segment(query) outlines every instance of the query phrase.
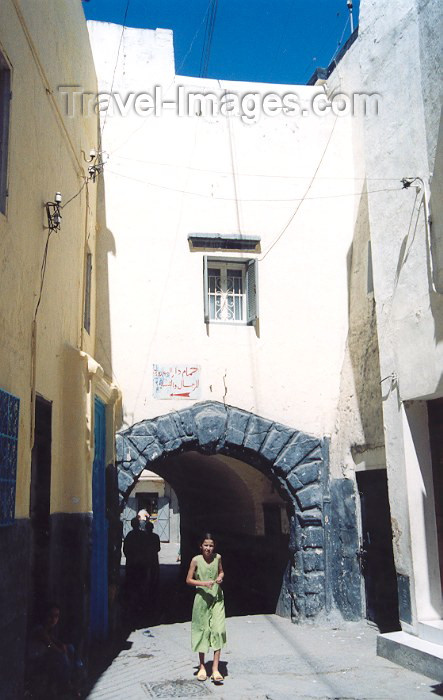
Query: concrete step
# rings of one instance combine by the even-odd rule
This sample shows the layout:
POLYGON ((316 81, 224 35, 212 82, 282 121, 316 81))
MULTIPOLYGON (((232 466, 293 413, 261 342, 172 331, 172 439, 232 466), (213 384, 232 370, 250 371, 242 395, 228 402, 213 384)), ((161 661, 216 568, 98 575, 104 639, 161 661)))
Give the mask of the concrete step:
POLYGON ((377 655, 387 659, 412 671, 417 672, 438 681, 443 681, 443 646, 429 641, 424 640, 404 632, 394 632, 392 633, 380 634, 377 638, 377 655))
POLYGON ((418 627, 418 634, 419 638, 432 643, 439 644, 443 646, 443 620, 439 619, 437 620, 431 620, 427 621, 419 622, 418 627))

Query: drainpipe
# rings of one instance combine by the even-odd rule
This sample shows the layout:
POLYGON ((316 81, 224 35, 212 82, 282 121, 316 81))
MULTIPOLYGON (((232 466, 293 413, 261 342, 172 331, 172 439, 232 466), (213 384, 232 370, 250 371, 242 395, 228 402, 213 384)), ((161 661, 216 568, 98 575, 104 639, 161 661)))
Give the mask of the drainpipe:
POLYGON ((332 608, 332 591, 331 568, 331 505, 329 477, 329 438, 325 438, 322 445, 323 469, 322 479, 323 485, 323 507, 324 529, 324 545, 325 589, 325 609, 328 614, 332 608))

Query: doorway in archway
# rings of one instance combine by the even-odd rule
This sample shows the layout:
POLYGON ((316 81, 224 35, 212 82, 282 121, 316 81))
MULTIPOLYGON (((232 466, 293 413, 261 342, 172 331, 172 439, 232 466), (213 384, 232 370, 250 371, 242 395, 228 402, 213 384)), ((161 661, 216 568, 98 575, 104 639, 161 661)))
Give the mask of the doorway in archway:
POLYGON ((227 614, 275 613, 284 573, 288 563, 289 520, 287 505, 270 479, 244 461, 222 454, 214 456, 191 451, 166 458, 158 467, 160 472, 173 486, 179 500, 181 520, 181 579, 176 593, 178 606, 175 614, 182 619, 184 610, 188 610, 193 591, 183 591, 187 568, 193 555, 199 553, 198 542, 201 535, 209 530, 216 538, 218 551, 222 554, 225 571, 225 588, 227 614))

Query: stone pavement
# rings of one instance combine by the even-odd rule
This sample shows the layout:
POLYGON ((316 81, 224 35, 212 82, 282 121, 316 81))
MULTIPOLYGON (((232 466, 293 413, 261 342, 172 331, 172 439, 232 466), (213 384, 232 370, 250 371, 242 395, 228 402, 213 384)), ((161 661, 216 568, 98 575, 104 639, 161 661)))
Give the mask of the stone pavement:
POLYGON ((291 699, 354 700, 415 700, 443 695, 443 685, 376 656, 376 629, 363 622, 351 623, 339 622, 334 626, 298 626, 273 614, 227 618, 228 645, 222 652, 221 672, 227 676, 224 685, 215 686, 209 680, 203 683, 196 680, 196 655, 190 651, 190 622, 156 626, 135 631, 128 638, 128 649, 123 650, 98 680, 88 696, 88 700, 145 700, 149 698, 211 698, 221 700, 287 700, 291 699))

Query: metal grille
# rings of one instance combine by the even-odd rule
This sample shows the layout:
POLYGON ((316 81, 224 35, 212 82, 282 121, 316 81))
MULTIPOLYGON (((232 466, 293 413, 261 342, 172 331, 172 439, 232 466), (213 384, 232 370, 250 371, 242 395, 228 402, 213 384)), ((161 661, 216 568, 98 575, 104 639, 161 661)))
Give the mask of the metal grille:
POLYGON ((13 523, 15 515, 15 503, 16 481, 17 457, 18 436, 19 418, 19 399, 5 391, 0 390, 0 526, 4 526, 13 523))
POLYGON ((173 680, 160 683, 143 683, 142 686, 149 697, 154 698, 167 698, 180 697, 184 698, 199 697, 203 697, 212 695, 211 691, 202 684, 195 680, 173 680))
POLYGON ((220 268, 208 268, 209 318, 214 321, 237 322, 242 322, 244 317, 245 294, 244 287, 244 268, 228 268, 224 266, 220 266, 220 268))
POLYGON ((8 142, 9 122, 11 91, 11 70, 4 57, 0 52, 0 211, 6 214, 7 186, 7 172, 8 150, 8 142))

